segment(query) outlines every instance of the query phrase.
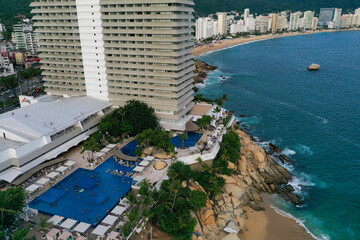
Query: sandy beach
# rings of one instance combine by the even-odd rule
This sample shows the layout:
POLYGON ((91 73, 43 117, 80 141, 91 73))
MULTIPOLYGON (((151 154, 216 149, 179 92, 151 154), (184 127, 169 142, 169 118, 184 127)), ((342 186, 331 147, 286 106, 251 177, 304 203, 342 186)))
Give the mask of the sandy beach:
POLYGON ((288 33, 278 34, 273 34, 257 36, 245 38, 241 38, 229 39, 224 40, 214 43, 210 46, 210 44, 205 44, 201 46, 195 47, 194 50, 193 55, 195 56, 199 56, 207 53, 211 51, 214 51, 223 49, 238 45, 239 45, 252 42, 265 40, 275 38, 286 37, 290 36, 303 35, 320 33, 327 32, 345 31, 360 30, 358 27, 354 29, 330 30, 317 31, 303 32, 288 33))
POLYGON ((297 224, 295 220, 284 216, 279 214, 273 209, 269 206, 263 203, 262 207, 264 207, 266 211, 257 212, 248 207, 244 208, 247 211, 248 219, 246 226, 247 230, 241 236, 241 240, 315 240, 304 228, 297 224))

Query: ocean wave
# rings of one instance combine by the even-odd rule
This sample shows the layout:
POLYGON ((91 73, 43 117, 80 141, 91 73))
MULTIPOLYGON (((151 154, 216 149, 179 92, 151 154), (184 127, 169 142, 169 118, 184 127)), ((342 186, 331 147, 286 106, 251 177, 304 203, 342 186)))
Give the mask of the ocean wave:
POLYGON ((293 178, 289 181, 289 184, 295 189, 295 193, 297 193, 303 195, 306 193, 302 192, 302 188, 305 187, 315 186, 316 185, 312 180, 312 178, 308 175, 304 173, 299 173, 301 174, 294 174, 293 178))
POLYGON ((289 156, 297 154, 295 153, 297 152, 293 150, 288 148, 285 148, 282 152, 283 154, 289 156))
POLYGON ((274 205, 270 204, 270 207, 274 209, 277 213, 285 217, 295 220, 297 224, 304 228, 308 234, 310 234, 314 239, 319 240, 330 240, 330 237, 322 233, 320 236, 320 237, 315 236, 305 225, 304 222, 306 221, 297 218, 292 215, 291 214, 277 208, 274 205))
POLYGON ((305 145, 297 144, 295 147, 297 153, 310 156, 313 155, 313 151, 312 153, 311 148, 305 145))

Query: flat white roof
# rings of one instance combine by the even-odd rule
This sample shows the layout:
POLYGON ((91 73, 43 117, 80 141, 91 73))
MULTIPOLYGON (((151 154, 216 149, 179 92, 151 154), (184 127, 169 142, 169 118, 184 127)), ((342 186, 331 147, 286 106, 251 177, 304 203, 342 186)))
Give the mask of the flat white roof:
POLYGON ((59 174, 59 172, 54 172, 54 171, 46 175, 48 177, 51 179, 52 179, 58 176, 59 174))
POLYGON ((73 230, 80 233, 84 233, 91 225, 87 223, 81 222, 73 229, 73 230))
POLYGON ((60 226, 61 228, 70 229, 77 223, 77 221, 72 219, 66 219, 60 226))
POLYGON ((0 115, 0 127, 9 131, 26 139, 37 139, 43 136, 50 135, 68 127, 96 112, 111 105, 110 102, 101 100, 87 96, 82 97, 64 98, 53 100, 55 99, 41 101, 15 110, 4 113, 0 115))
POLYGON ((149 161, 145 160, 142 161, 142 163, 141 161, 139 165, 142 166, 147 166, 151 163, 149 161))
POLYGON ((54 215, 54 216, 50 218, 50 219, 46 222, 51 223, 54 225, 56 225, 64 219, 65 218, 57 215, 54 215))
POLYGON ((126 208, 121 206, 117 206, 110 212, 115 215, 119 215, 123 214, 126 209, 126 208))
POLYGON ((146 156, 144 160, 151 161, 155 159, 155 157, 151 156, 147 156, 147 158, 146 156))
POLYGON ((137 166, 132 170, 139 172, 143 171, 144 169, 144 167, 138 166, 137 166))
POLYGON ((67 170, 68 168, 68 166, 61 166, 56 169, 55 170, 59 172, 63 172, 67 170))
POLYGON ((103 221, 100 223, 107 225, 105 224, 110 225, 112 225, 110 226, 114 225, 115 221, 119 218, 118 217, 111 215, 107 215, 103 221))
POLYGON ((43 178, 39 179, 36 183, 36 184, 43 185, 49 182, 51 180, 48 178, 43 178))
POLYGON ((69 166, 69 167, 74 165, 76 163, 73 161, 69 161, 71 160, 68 161, 63 165, 68 166, 69 166))
POLYGON ((106 231, 110 228, 102 225, 98 225, 92 232, 92 234, 100 236, 104 236, 106 232, 106 231))
POLYGON ((31 185, 24 190, 30 193, 34 192, 36 189, 40 188, 40 186, 36 184, 33 184, 31 185))

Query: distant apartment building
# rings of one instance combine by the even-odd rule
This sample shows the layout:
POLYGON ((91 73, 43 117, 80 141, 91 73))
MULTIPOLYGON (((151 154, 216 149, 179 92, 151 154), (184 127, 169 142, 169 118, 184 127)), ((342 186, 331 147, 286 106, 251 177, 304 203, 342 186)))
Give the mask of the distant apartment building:
POLYGON ((15 74, 14 68, 12 63, 14 59, 14 54, 9 47, 7 43, 8 42, 1 42, 0 45, 0 76, 6 76, 15 74))
POLYGON ((333 18, 331 22, 329 22, 328 28, 337 29, 339 29, 341 26, 341 19, 342 9, 339 8, 335 8, 334 10, 334 14, 333 18))
POLYGON ((343 14, 341 17, 341 28, 350 28, 355 26, 353 19, 354 19, 354 15, 352 14, 343 14))
POLYGON ((316 30, 318 26, 318 18, 316 17, 314 17, 312 23, 312 30, 316 30))
POLYGON ((110 0, 91 1, 87 0, 35 0, 32 4, 36 30, 40 35, 40 49, 43 66, 44 85, 48 94, 65 97, 82 96, 88 96, 107 101, 111 101, 114 106, 122 106, 129 100, 134 99, 142 101, 154 108, 161 125, 167 129, 173 129, 184 130, 186 114, 193 107, 193 79, 194 73, 193 54, 193 0, 168 0, 150 1, 128 0, 124 1, 110 0))
POLYGON ((218 34, 222 35, 227 34, 228 31, 227 30, 228 27, 227 22, 228 24, 227 19, 227 14, 223 12, 219 12, 218 14, 217 12, 218 20, 218 34))
POLYGON ((33 28, 31 24, 27 24, 23 23, 24 24, 18 24, 13 26, 12 38, 12 42, 16 44, 16 49, 19 51, 24 51, 33 53, 37 53, 38 49, 38 34, 33 31, 33 28))
POLYGON ((234 35, 234 34, 238 33, 245 32, 245 25, 243 20, 241 20, 237 21, 237 22, 230 25, 230 34, 234 35))
POLYGON ((244 18, 245 27, 245 31, 248 32, 254 32, 256 28, 256 20, 251 14, 251 16, 246 18, 245 20, 244 18))
POLYGON ((312 23, 313 25, 314 12, 312 11, 305 11, 304 14, 304 29, 307 30, 311 30, 313 27, 312 23))
POLYGON ((205 39, 215 36, 216 34, 217 36, 218 30, 217 24, 218 25, 217 21, 207 17, 208 18, 201 18, 197 19, 195 23, 196 35, 196 40, 205 39))
POLYGON ((276 14, 272 14, 274 13, 270 14, 269 15, 268 26, 268 30, 272 33, 276 33, 279 29, 280 16, 276 14))
POLYGON ((319 19, 318 21, 318 25, 321 26, 327 27, 332 20, 334 16, 335 8, 321 8, 320 11, 319 19))
POLYGON ((6 29, 4 25, 0 23, 0 40, 3 40, 4 38, 2 32, 6 31, 6 29))
POLYGON ((244 9, 244 19, 248 18, 250 14, 250 10, 247 8, 248 9, 244 9))
POLYGON ((259 33, 264 33, 268 32, 269 18, 268 16, 263 16, 259 15, 261 16, 257 16, 255 20, 255 30, 261 32, 259 33))
POLYGON ((299 28, 300 18, 302 14, 301 12, 294 12, 296 13, 292 13, 290 14, 289 29, 291 31, 297 31, 299 28))
POLYGON ((358 9, 355 9, 355 11, 354 15, 360 15, 360 8, 356 8, 358 9))

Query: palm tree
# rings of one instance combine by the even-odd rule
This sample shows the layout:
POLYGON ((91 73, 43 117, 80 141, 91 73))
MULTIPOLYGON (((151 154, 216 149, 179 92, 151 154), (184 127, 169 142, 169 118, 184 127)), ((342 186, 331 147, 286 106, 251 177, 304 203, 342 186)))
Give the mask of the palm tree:
POLYGON ((227 94, 223 94, 222 99, 224 104, 222 105, 226 105, 225 104, 228 99, 227 94))
POLYGON ((185 139, 186 141, 188 138, 187 134, 185 133, 179 135, 181 140, 182 140, 182 149, 186 148, 184 146, 185 139))
POLYGON ((215 112, 217 119, 219 116, 217 115, 221 112, 221 108, 218 106, 216 106, 213 111, 214 114, 215 112))
POLYGON ((9 209, 7 209, 7 206, 11 206, 11 202, 14 200, 15 196, 15 195, 6 194, 5 192, 5 194, 1 194, 0 201, 1 220, 1 222, 3 228, 4 220, 4 212, 6 212, 14 214, 16 213, 16 211, 9 209))
POLYGON ((39 223, 37 223, 37 226, 39 226, 41 231, 43 231, 50 226, 50 223, 46 221, 48 220, 45 218, 41 218, 39 223))
POLYGON ((170 186, 169 187, 170 191, 174 193, 174 199, 173 197, 172 207, 170 211, 172 212, 176 201, 178 191, 180 190, 181 186, 181 184, 179 180, 177 179, 173 179, 170 186))
POLYGON ((31 239, 25 237, 28 235, 29 231, 29 229, 26 229, 22 228, 18 230, 11 236, 11 239, 14 240, 29 240, 31 239))

